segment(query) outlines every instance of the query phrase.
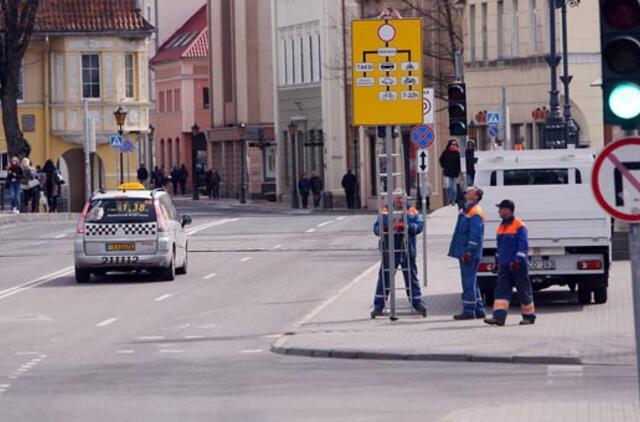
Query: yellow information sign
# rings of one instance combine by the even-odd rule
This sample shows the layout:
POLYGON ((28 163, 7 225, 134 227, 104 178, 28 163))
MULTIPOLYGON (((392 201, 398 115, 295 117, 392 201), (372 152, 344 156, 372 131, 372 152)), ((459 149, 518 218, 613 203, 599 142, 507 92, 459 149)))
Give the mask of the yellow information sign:
POLYGON ((353 108, 353 118, 355 126, 394 125, 418 125, 423 123, 422 38, 422 23, 420 19, 379 19, 375 20, 352 20, 353 108))

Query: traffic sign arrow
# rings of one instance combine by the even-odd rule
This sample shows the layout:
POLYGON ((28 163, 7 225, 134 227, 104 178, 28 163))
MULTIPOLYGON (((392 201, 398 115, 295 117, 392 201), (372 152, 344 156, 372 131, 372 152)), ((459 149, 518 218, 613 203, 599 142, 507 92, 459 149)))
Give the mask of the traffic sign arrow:
POLYGON ((425 173, 428 171, 429 159, 429 155, 428 150, 424 149, 419 149, 418 152, 418 173, 425 173))

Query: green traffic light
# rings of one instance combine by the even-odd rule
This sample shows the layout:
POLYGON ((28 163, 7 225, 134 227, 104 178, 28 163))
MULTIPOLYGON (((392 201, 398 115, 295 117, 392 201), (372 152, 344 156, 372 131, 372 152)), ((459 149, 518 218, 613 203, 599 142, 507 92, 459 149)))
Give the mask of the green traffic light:
POLYGON ((612 113, 618 117, 624 119, 632 119, 640 115, 640 86, 634 83, 628 82, 616 86, 610 93, 608 101, 609 107, 612 113))

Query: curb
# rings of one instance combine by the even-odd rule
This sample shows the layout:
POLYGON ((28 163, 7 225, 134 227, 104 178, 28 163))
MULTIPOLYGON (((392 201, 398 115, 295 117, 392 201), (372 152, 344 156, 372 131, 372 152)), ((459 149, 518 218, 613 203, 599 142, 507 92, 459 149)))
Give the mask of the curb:
POLYGON ((76 221, 79 217, 80 213, 59 213, 51 214, 38 213, 34 214, 22 214, 16 215, 14 214, 0 215, 0 225, 24 222, 46 222, 69 221, 76 221))
POLYGON ((418 361, 451 362, 494 363, 527 364, 552 365, 583 365, 582 357, 562 356, 503 356, 481 355, 459 353, 406 353, 378 352, 371 352, 348 349, 341 350, 325 349, 313 349, 293 347, 289 348, 276 344, 271 347, 271 352, 282 355, 312 357, 347 359, 383 360, 398 361, 418 361))

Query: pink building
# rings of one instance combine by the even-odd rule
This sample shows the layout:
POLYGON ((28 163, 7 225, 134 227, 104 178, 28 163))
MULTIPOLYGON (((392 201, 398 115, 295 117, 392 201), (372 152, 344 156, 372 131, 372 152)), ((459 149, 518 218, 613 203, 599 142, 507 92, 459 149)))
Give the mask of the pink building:
POLYGON ((155 90, 156 110, 152 117, 156 129, 155 134, 155 162, 158 167, 164 167, 167 176, 173 167, 185 165, 190 175, 188 185, 192 185, 193 163, 192 157, 196 157, 196 165, 203 171, 207 165, 207 151, 206 142, 197 147, 197 152, 193 154, 192 143, 194 125, 204 131, 211 126, 209 82, 209 62, 208 57, 209 49, 207 27, 207 9, 206 4, 164 42, 150 63, 156 78, 155 90))

